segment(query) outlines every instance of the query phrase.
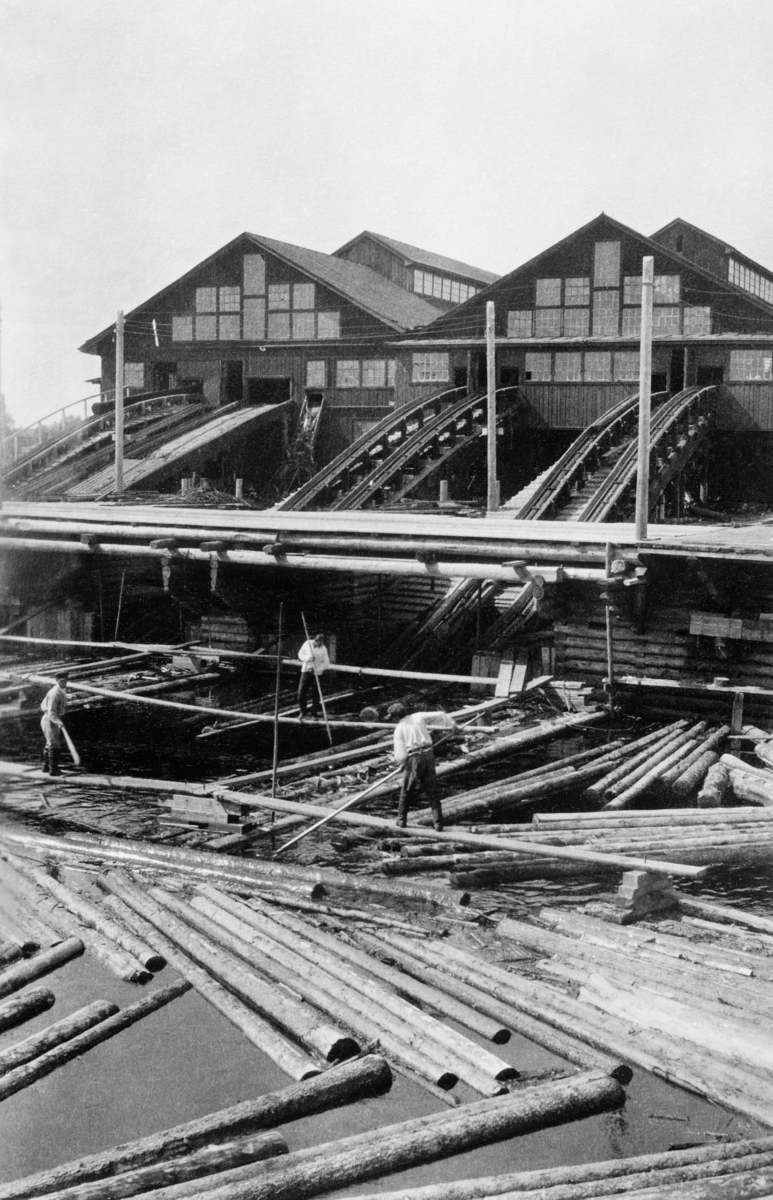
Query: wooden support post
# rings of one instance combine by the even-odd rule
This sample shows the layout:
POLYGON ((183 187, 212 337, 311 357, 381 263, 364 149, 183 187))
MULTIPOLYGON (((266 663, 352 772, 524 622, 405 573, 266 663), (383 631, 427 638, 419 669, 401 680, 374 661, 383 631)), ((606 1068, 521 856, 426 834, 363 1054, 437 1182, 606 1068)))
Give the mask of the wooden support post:
POLYGON ((124 384, 124 313, 119 310, 117 314, 115 333, 115 404, 114 413, 115 459, 114 486, 116 493, 122 493, 124 489, 124 406, 123 402, 124 384))
POLYGON ((493 301, 487 301, 486 306, 486 343, 487 365, 487 512, 493 512, 499 508, 499 491, 497 475, 497 433, 496 388, 495 333, 495 306, 493 301))
POLYGON ((654 273, 654 257, 647 256, 642 261, 641 331, 639 387, 639 422, 635 527, 637 541, 646 540, 649 512, 650 423, 652 340, 652 316, 654 273))
MULTIPOLYGON (((282 655, 283 618, 284 614, 284 602, 280 601, 278 617, 277 651, 275 689, 274 716, 273 752, 272 761, 272 788, 271 793, 272 797, 276 797, 279 744, 279 719, 282 655)), ((275 820, 275 814, 272 812, 272 826, 275 820)))
POLYGON ((612 543, 606 543, 605 565, 607 589, 605 607, 608 694, 610 721, 614 713, 615 695, 613 629, 612 623, 613 613, 612 597, 609 590, 612 580, 612 543))

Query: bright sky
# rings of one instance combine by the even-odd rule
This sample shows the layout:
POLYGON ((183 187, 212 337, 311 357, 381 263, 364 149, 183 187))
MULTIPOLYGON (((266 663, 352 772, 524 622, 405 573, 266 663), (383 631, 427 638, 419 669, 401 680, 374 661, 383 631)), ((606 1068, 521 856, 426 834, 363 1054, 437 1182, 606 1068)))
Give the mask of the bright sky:
POLYGON ((505 274, 603 211, 647 234, 679 215, 773 267, 772 156, 771 152, 773 7, 769 0, 132 0, 0 0, 1 221, 2 389, 16 423, 25 423, 94 390, 83 381, 98 373, 98 360, 78 353, 79 344, 245 230, 330 252, 365 228, 505 274))

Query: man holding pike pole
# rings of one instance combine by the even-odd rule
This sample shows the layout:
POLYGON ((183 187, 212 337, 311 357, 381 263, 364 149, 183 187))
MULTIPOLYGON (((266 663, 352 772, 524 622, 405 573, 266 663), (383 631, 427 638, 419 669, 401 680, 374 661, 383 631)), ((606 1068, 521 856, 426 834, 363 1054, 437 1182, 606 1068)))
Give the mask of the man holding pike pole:
POLYGON ((69 676, 67 672, 57 672, 55 679, 55 683, 48 692, 41 704, 42 713, 41 728, 45 738, 45 745, 43 753, 43 771, 53 776, 61 775, 59 762, 63 732, 63 718, 66 711, 68 698, 66 689, 69 676))
POLYGON ((456 722, 443 711, 419 712, 402 716, 394 731, 394 757, 397 764, 403 767, 403 776, 396 823, 400 827, 406 827, 408 809, 411 802, 424 796, 433 813, 433 827, 440 832, 443 827, 442 811, 438 795, 434 748, 431 729, 445 729, 444 742, 458 727, 456 722))

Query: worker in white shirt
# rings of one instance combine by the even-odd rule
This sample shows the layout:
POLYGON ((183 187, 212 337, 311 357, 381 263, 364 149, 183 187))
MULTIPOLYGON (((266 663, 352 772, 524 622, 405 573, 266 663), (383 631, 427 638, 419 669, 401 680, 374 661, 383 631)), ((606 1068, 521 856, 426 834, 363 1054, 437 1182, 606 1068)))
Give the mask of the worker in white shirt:
POLYGON ((319 633, 303 643, 298 653, 298 658, 302 664, 298 690, 298 699, 299 715, 301 720, 306 716, 309 698, 311 702, 312 717, 319 716, 320 690, 319 679, 330 665, 330 661, 323 634, 319 633))
POLYGON ((60 672, 55 676, 56 682, 47 693, 40 706, 42 711, 41 728, 45 738, 45 745, 43 753, 43 770, 54 776, 60 775, 59 761, 62 738, 62 719, 66 712, 68 698, 67 691, 68 673, 60 672))
POLYGON ((403 717, 396 726, 394 736, 394 757, 398 765, 402 765, 404 770, 397 816, 397 826, 406 827, 408 808, 412 801, 423 796, 432 809, 434 829, 439 830, 443 827, 442 812, 438 795, 432 734, 431 729, 453 730, 458 728, 452 718, 442 711, 430 712, 418 712, 403 717))

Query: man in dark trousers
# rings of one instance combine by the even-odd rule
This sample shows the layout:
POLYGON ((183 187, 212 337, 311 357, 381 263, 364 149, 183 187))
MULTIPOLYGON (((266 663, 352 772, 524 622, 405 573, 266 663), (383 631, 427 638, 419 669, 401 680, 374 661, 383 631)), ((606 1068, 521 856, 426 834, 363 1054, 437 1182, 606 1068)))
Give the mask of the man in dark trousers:
POLYGON ((42 715, 41 726, 45 739, 45 745, 43 753, 43 770, 54 776, 60 775, 59 760, 61 751, 62 733, 62 719, 66 711, 68 698, 66 689, 69 676, 65 671, 56 674, 56 681, 46 695, 41 704, 42 715))
POLYGON ((319 696, 320 688, 319 679, 330 665, 330 661, 323 634, 319 633, 303 643, 298 653, 298 658, 302 664, 298 692, 299 719, 303 720, 306 715, 309 699, 311 703, 312 716, 318 717, 320 703, 319 696))
POLYGON ((403 717, 396 726, 394 736, 394 760, 404 768, 397 818, 397 826, 406 827, 408 808, 413 801, 423 796, 432 809, 434 829, 441 831, 443 826, 442 812, 437 792, 435 761, 431 728, 449 730, 458 728, 452 718, 442 711, 414 713, 403 717))

